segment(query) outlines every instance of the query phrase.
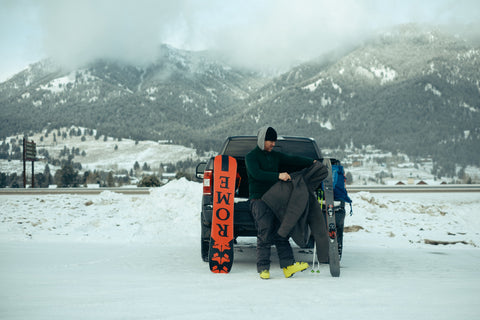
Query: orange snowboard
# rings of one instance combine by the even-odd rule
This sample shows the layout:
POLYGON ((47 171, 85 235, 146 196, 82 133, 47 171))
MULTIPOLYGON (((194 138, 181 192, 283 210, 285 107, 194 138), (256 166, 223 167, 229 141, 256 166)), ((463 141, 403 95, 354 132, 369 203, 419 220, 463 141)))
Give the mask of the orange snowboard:
POLYGON ((235 187, 237 168, 237 164, 235 158, 224 155, 215 156, 214 163, 213 204, 213 210, 210 242, 209 255, 209 262, 210 270, 215 273, 226 273, 230 272, 233 262, 233 256, 234 252, 233 248, 234 234, 234 203, 235 187))

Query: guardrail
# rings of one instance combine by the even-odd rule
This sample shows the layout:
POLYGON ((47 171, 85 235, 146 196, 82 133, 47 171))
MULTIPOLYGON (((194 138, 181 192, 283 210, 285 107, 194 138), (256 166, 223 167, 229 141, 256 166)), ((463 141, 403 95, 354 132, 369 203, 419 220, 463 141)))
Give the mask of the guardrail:
MULTIPOLYGON (((408 185, 394 186, 372 185, 365 186, 361 185, 347 185, 347 191, 350 193, 364 192, 377 193, 399 193, 403 192, 407 193, 430 192, 443 192, 447 193, 458 192, 480 192, 480 185, 462 185, 460 184, 456 185, 453 184, 449 185, 438 185, 434 186, 430 185, 408 185)), ((120 188, 25 188, 0 188, 0 195, 30 195, 53 194, 74 194, 95 195, 105 191, 109 191, 124 194, 145 195, 150 193, 150 188, 124 188, 118 187, 120 188)))
POLYGON ((151 188, 142 187, 134 188, 84 188, 78 187, 80 188, 4 188, 0 189, 0 195, 20 195, 61 194, 70 194, 93 195, 100 194, 101 192, 108 191, 124 194, 149 194, 151 188))
POLYGON ((393 186, 373 185, 366 186, 356 185, 347 185, 346 188, 349 193, 361 192, 380 193, 391 193, 404 192, 408 193, 427 192, 445 192, 449 193, 454 192, 480 192, 480 185, 476 184, 446 184, 444 185, 398 185, 393 186))

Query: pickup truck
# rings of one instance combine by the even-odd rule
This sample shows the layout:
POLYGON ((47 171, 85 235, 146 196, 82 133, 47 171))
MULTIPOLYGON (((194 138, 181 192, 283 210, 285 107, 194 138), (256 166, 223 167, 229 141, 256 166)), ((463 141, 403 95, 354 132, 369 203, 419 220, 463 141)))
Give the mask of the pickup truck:
MULTIPOLYGON (((233 136, 227 138, 222 147, 219 154, 233 156, 237 162, 237 172, 240 176, 239 183, 235 196, 234 211, 234 235, 235 239, 240 236, 256 236, 257 232, 254 220, 250 211, 248 183, 248 179, 245 162, 245 157, 247 153, 254 149, 257 144, 257 136, 233 136)), ((213 181, 214 171, 213 164, 214 156, 207 162, 199 163, 196 168, 196 178, 203 181, 203 193, 201 211, 201 256, 204 261, 208 261, 208 255, 213 207, 213 181)), ((274 149, 285 153, 304 156, 319 160, 323 160, 321 153, 315 140, 311 138, 282 136, 279 136, 274 149)), ((340 255, 342 246, 344 219, 345 217, 345 203, 335 201, 335 209, 338 241, 340 255)), ((281 171, 292 172, 297 171, 302 168, 291 167, 286 168, 281 168, 281 171)), ((330 158, 332 165, 341 164, 337 159, 330 158)), ((307 246, 313 249, 313 237, 307 246)))

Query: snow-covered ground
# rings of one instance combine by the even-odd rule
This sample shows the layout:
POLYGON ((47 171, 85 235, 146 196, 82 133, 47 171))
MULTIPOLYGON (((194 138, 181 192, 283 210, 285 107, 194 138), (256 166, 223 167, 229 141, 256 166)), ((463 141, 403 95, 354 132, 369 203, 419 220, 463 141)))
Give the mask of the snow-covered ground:
MULTIPOLYGON (((260 280, 255 268, 255 238, 239 238, 235 251, 235 260, 231 274, 212 274, 200 257, 199 220, 202 185, 182 179, 152 190, 149 195, 122 195, 106 191, 98 195, 36 195, 0 196, 0 319, 215 319, 220 317, 238 319, 297 319, 302 318, 367 319, 477 319, 480 315, 478 300, 480 296, 480 195, 476 193, 432 193, 372 194, 363 192, 351 194, 354 214, 346 217, 346 227, 352 231, 345 234, 341 276, 333 279, 324 265, 319 274, 306 271, 288 279, 284 279, 274 252, 270 281, 260 280), (455 243, 447 245, 430 245, 428 240, 455 243)), ((297 260, 312 261, 311 251, 294 247, 297 260)))
MULTIPOLYGON (((66 148, 70 151, 73 148, 79 149, 79 153, 72 161, 82 163, 82 169, 91 171, 98 170, 126 170, 128 171, 134 167, 135 162, 138 162, 141 167, 146 162, 152 169, 157 172, 161 164, 175 163, 191 159, 198 159, 195 149, 189 148, 184 146, 171 144, 163 141, 136 141, 129 139, 121 139, 120 141, 111 137, 100 136, 98 139, 95 139, 96 130, 93 135, 86 134, 81 136, 71 135, 68 134, 72 128, 78 131, 77 127, 63 128, 59 130, 54 130, 46 136, 46 129, 29 137, 28 140, 36 142, 37 148, 37 157, 43 158, 40 154, 40 150, 44 150, 48 151, 49 155, 54 158, 59 158, 60 152, 66 148), (58 132, 67 133, 65 138, 58 135, 58 132), (83 151, 85 151, 85 155, 81 156, 83 151)), ((23 169, 23 162, 19 160, 0 160, 0 172, 12 173, 14 172, 21 173, 23 169)), ((39 161, 35 162, 35 173, 43 172, 45 167, 45 161, 39 161)), ((22 137, 13 136, 7 138, 6 142, 10 143, 11 139, 15 139, 17 145, 22 145, 22 137)), ((52 172, 59 168, 50 165, 52 172)), ((30 162, 27 170, 30 175, 30 162)), ((79 128, 84 132, 85 128, 79 128)))

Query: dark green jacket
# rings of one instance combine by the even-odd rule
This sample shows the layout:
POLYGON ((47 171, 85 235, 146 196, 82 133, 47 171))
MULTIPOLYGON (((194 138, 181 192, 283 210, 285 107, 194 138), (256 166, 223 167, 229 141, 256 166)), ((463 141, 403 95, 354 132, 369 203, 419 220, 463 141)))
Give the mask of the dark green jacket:
POLYGON ((280 166, 285 166, 308 167, 313 163, 314 159, 300 156, 295 156, 275 151, 268 152, 263 150, 258 146, 247 154, 245 160, 249 183, 249 199, 260 199, 266 191, 268 191, 275 183, 279 181, 279 170, 280 166))

